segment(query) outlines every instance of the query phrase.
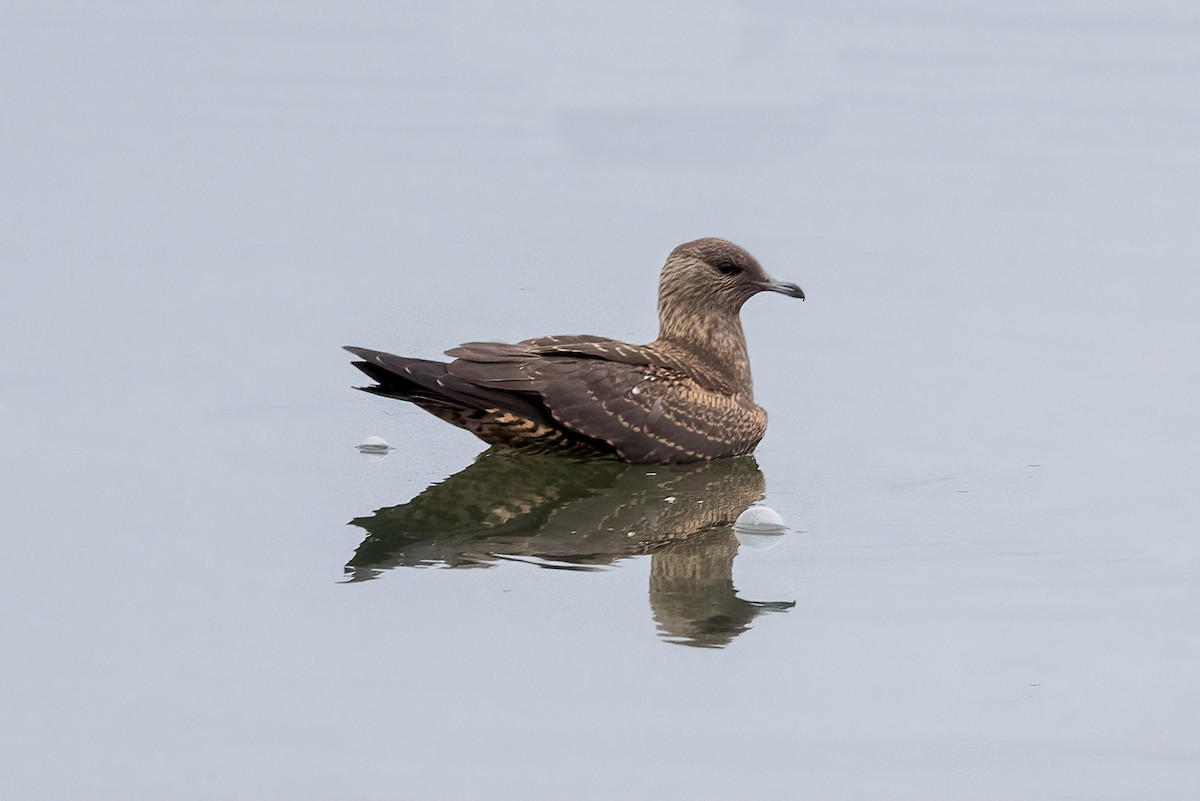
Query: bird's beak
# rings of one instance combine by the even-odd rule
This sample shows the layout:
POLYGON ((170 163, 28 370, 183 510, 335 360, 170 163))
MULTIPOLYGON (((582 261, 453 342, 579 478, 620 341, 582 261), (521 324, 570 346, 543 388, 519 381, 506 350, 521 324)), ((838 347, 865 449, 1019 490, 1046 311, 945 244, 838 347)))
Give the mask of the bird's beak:
POLYGON ((761 290, 777 292, 785 295, 803 300, 805 299, 805 295, 802 289, 797 285, 792 282, 773 281, 756 282, 756 284, 761 290))

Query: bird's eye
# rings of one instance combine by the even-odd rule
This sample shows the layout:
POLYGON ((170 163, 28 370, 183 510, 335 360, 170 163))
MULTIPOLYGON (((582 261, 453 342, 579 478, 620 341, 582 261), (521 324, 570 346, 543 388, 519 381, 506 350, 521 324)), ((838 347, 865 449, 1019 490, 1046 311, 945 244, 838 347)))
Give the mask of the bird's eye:
POLYGON ((721 273, 725 275, 733 275, 741 271, 736 265, 729 261, 722 261, 715 265, 716 269, 721 273))

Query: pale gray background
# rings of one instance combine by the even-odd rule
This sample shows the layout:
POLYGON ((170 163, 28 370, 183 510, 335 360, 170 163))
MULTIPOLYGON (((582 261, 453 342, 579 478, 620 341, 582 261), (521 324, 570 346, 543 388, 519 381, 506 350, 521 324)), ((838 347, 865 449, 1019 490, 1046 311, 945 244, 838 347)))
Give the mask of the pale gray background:
POLYGON ((1200 10, 1191 2, 549 3, 17 2, 0 2, 0 632, 0 796, 16 799, 699 799, 1192 799, 1200 790, 1200 540, 1200 278, 1200 10), (510 563, 486 570, 396 570, 364 584, 340 583, 360 533, 347 520, 404 500, 468 464, 480 443, 413 409, 354 393, 344 343, 431 357, 459 341, 579 332, 651 340, 657 270, 672 245, 703 234, 731 237, 809 293, 807 304, 764 296, 745 309, 759 399, 772 415, 759 455, 770 503, 795 530, 774 550, 739 554, 734 578, 746 597, 796 599, 721 650, 689 649, 658 639, 647 604, 647 560, 584 575, 510 563), (371 463, 352 448, 369 433, 388 437, 398 452, 371 463))

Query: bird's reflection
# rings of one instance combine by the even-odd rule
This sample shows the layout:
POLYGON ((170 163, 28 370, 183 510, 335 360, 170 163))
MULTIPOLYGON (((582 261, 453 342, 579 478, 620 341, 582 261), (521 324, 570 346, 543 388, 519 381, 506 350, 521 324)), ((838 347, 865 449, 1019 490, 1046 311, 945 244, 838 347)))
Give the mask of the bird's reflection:
POLYGON ((368 532, 345 570, 352 581, 367 580, 390 568, 427 566, 484 567, 505 559, 527 559, 543 567, 589 570, 632 556, 651 554, 650 604, 661 635, 674 642, 714 648, 728 644, 762 611, 789 609, 795 602, 753 602, 737 597, 731 572, 738 545, 732 526, 739 513, 763 497, 764 476, 751 456, 678 466, 644 466, 601 460, 577 462, 555 457, 486 452, 466 469, 430 487, 409 502, 350 521, 368 532))

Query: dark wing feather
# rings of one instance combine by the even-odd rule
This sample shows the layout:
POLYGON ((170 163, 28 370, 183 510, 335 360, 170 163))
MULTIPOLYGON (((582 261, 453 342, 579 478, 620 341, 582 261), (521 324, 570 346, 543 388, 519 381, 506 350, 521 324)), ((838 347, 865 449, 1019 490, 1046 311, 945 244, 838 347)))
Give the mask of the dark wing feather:
POLYGON ((527 340, 518 344, 528 346, 532 352, 541 355, 558 355, 597 359, 631 365, 656 367, 689 379, 704 389, 726 394, 730 393, 730 388, 718 372, 706 366, 705 361, 692 358, 681 358, 679 354, 668 353, 652 345, 640 346, 614 340, 591 336, 558 336, 527 340))
POLYGON ((445 352, 448 357, 474 362, 503 362, 538 356, 561 356, 596 359, 617 363, 636 365, 649 365, 662 361, 653 351, 643 346, 638 346, 593 336, 573 336, 569 337, 545 337, 527 340, 514 344, 483 342, 469 342, 445 352))
POLYGON ((513 346, 490 347, 490 343, 471 343, 449 352, 459 358, 447 367, 447 375, 477 386, 528 397, 546 409, 551 417, 575 435, 609 444, 625 459, 640 462, 683 462, 747 452, 762 437, 766 416, 752 402, 705 389, 694 380, 662 364, 648 348, 596 338, 575 338, 571 343, 560 337, 529 341, 513 346))
POLYGON ((582 369, 576 375, 577 387, 554 381, 542 391, 542 400, 553 416, 570 429, 610 442, 624 458, 639 462, 681 462, 739 454, 750 451, 765 432, 765 414, 751 402, 702 389, 693 382, 662 371, 647 372, 644 368, 606 369, 595 363, 582 369))
POLYGON ((502 362, 535 354, 530 348, 521 343, 516 344, 485 342, 468 342, 446 351, 445 355, 456 359, 460 358, 478 362, 502 362))
POLYGON ((574 443, 600 453, 613 452, 633 462, 685 462, 750 452, 765 430, 765 413, 745 397, 731 395, 700 374, 650 346, 637 346, 596 337, 545 337, 517 343, 468 343, 446 352, 456 360, 448 364, 404 357, 360 348, 347 348, 361 359, 354 364, 380 384, 366 389, 373 393, 411 401, 449 421, 469 429, 489 442, 521 447, 574 447, 574 443))
POLYGON ((352 363, 377 382, 378 386, 360 388, 375 394, 430 405, 466 410, 501 409, 538 421, 546 420, 545 410, 527 398, 489 389, 485 386, 466 381, 448 372, 446 363, 398 356, 392 354, 356 347, 345 347, 362 360, 352 363))

